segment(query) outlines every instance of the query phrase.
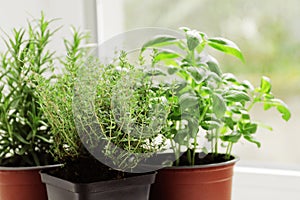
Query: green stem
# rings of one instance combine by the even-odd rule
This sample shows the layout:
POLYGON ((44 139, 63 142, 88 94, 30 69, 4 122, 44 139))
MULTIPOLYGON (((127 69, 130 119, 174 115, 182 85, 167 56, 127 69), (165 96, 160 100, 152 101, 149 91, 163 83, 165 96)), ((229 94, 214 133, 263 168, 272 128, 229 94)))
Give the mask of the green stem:
POLYGON ((230 144, 228 144, 226 148, 226 153, 225 151, 226 156, 227 156, 229 152, 229 148, 230 144))
POLYGON ((215 138, 216 136, 215 140, 214 145, 215 143, 214 148, 214 153, 215 155, 218 154, 218 139, 216 135, 215 138))
POLYGON ((199 121, 199 122, 203 122, 201 121, 203 120, 205 115, 206 115, 208 108, 209 110, 210 104, 209 104, 207 105, 206 105, 203 111, 200 116, 199 121))
POLYGON ((191 62, 192 66, 196 66, 195 57, 195 53, 193 49, 192 51, 190 51, 189 55, 191 59, 191 61, 192 63, 191 62))
POLYGON ((173 140, 170 140, 171 144, 171 148, 173 149, 173 152, 175 156, 176 160, 175 161, 175 165, 178 166, 179 164, 179 159, 180 151, 178 154, 178 149, 176 148, 176 144, 174 144, 173 140))
POLYGON ((197 137, 194 138, 193 146, 192 161, 192 165, 195 165, 196 149, 197 147, 197 137))
POLYGON ((177 158, 176 162, 176 166, 179 166, 180 160, 181 147, 180 143, 178 146, 176 158, 177 158))
POLYGON ((212 138, 211 143, 211 148, 213 154, 214 152, 214 143, 212 138))
POLYGON ((247 111, 250 111, 253 107, 255 105, 256 101, 254 101, 248 106, 247 111))
POLYGON ((248 106, 247 111, 250 111, 256 103, 261 101, 262 95, 261 93, 259 96, 254 97, 254 98, 250 105, 248 106))
POLYGON ((187 155, 188 161, 190 165, 194 165, 192 163, 191 152, 189 148, 187 151, 187 155))
POLYGON ((215 145, 214 150, 215 148, 214 153, 214 154, 218 154, 218 146, 219 142, 218 144, 219 134, 219 129, 215 130, 215 135, 214 133, 215 141, 215 145))
POLYGON ((233 144, 234 143, 230 142, 227 147, 226 152, 226 156, 225 154, 226 159, 229 159, 230 158, 233 146, 233 144))

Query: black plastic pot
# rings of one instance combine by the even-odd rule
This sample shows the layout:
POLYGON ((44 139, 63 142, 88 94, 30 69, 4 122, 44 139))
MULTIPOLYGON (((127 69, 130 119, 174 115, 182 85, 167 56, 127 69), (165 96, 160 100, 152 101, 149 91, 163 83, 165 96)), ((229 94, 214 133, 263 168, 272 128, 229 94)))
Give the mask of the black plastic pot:
POLYGON ((47 172, 41 172, 42 183, 43 181, 46 185, 48 197, 48 200, 112 200, 148 200, 149 196, 150 186, 155 180, 156 172, 151 174, 139 175, 132 177, 124 179, 118 180, 105 181, 90 183, 86 183, 82 184, 78 183, 73 183, 66 180, 61 179, 46 173, 47 172))

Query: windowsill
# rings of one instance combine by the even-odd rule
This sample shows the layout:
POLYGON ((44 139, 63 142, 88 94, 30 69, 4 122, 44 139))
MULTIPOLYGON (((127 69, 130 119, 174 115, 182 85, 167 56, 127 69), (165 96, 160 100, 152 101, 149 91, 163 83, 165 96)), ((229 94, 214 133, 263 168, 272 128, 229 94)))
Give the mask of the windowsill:
POLYGON ((249 167, 243 166, 235 166, 235 170, 233 181, 233 200, 270 200, 268 199, 277 200, 287 199, 290 200, 298 200, 300 195, 300 171, 294 170, 290 170, 270 168, 249 167))

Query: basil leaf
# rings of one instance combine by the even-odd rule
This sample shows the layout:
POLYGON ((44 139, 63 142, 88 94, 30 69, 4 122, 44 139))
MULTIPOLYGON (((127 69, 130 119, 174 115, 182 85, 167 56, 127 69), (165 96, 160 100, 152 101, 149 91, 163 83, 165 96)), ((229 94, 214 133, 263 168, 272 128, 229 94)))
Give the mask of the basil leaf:
POLYGON ((208 45, 220 51, 225 53, 230 54, 238 58, 244 62, 244 58, 241 52, 241 51, 237 45, 233 42, 229 40, 224 38, 216 37, 217 38, 212 38, 208 39, 208 45))

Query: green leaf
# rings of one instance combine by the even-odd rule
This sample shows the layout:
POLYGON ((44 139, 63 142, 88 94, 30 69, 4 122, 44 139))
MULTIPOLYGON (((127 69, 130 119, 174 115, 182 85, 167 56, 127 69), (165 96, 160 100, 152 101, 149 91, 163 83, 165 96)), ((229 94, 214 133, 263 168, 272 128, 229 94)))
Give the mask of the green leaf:
POLYGON ((201 42, 203 43, 199 43, 201 44, 197 46, 196 49, 197 53, 200 54, 204 49, 206 45, 206 43, 205 42, 201 42))
POLYGON ((237 78, 231 73, 225 73, 222 75, 222 79, 228 81, 229 82, 233 82, 234 83, 238 82, 237 78))
POLYGON ((171 88, 175 89, 176 92, 180 92, 180 91, 185 89, 186 87, 187 89, 187 82, 185 81, 179 81, 172 85, 173 87, 171 88))
POLYGON ((261 78, 260 91, 265 94, 266 94, 270 93, 271 89, 271 83, 269 78, 264 76, 261 78))
POLYGON ((211 88, 213 90, 217 89, 219 86, 219 85, 222 81, 221 79, 217 74, 213 73, 209 73, 209 74, 206 81, 207 85, 207 87, 211 88))
POLYGON ((188 37, 187 42, 188 48, 191 52, 193 50, 200 44, 198 39, 194 37, 188 37))
POLYGON ((218 94, 214 94, 212 95, 213 103, 213 112, 216 114, 217 118, 222 118, 224 115, 226 111, 226 105, 222 96, 218 94))
POLYGON ((194 138, 196 137, 199 130, 199 125, 198 120, 194 118, 190 118, 189 120, 188 118, 188 125, 189 131, 189 135, 194 138))
POLYGON ((201 150, 204 154, 208 154, 209 152, 207 148, 206 147, 202 147, 201 150))
POLYGON ((217 122, 219 121, 212 120, 208 121, 206 120, 201 123, 201 127, 205 130, 210 130, 217 129, 221 127, 221 123, 217 122))
POLYGON ((243 123, 241 122, 237 125, 239 125, 239 128, 243 135, 246 135, 255 133, 257 130, 258 125, 255 123, 243 123))
POLYGON ((244 62, 244 58, 238 46, 233 42, 227 39, 218 37, 216 38, 212 38, 208 39, 208 45, 220 51, 225 53, 230 54, 238 58, 242 61, 244 62))
POLYGON ((215 73, 219 76, 223 75, 222 74, 222 72, 219 66, 219 64, 217 60, 213 57, 212 56, 208 56, 208 61, 207 59, 206 63, 211 71, 215 73))
POLYGON ((187 143, 186 137, 188 136, 188 133, 186 129, 181 130, 183 129, 179 130, 178 130, 174 138, 173 139, 175 142, 181 145, 186 145, 187 143))
POLYGON ((168 70, 168 74, 172 75, 179 71, 179 69, 173 66, 169 66, 167 72, 168 70))
POLYGON ((40 135, 36 135, 36 137, 47 143, 51 144, 53 142, 51 140, 46 138, 46 137, 40 135))
POLYGON ((29 142, 25 140, 22 136, 16 133, 13 135, 21 142, 25 144, 31 144, 29 142))
POLYGON ((162 51, 158 53, 157 53, 154 58, 154 62, 156 63, 160 61, 165 60, 178 58, 181 56, 175 52, 167 51, 162 51))
POLYGON ((282 118, 287 121, 291 118, 291 113, 288 107, 283 101, 279 100, 280 104, 279 102, 279 105, 277 105, 277 110, 282 114, 282 118))
POLYGON ((255 139, 253 139, 255 138, 250 135, 244 135, 243 137, 248 141, 257 145, 258 149, 259 148, 261 147, 261 143, 255 139))
POLYGON ((250 116, 249 113, 245 113, 241 112, 242 113, 241 118, 244 120, 250 120, 250 116))
POLYGON ((151 76, 166 76, 166 73, 162 70, 158 68, 150 68, 152 69, 148 69, 145 71, 146 75, 151 76))
POLYGON ((251 90, 252 92, 254 89, 254 88, 252 84, 247 80, 245 80, 240 84, 247 89, 251 90))
POLYGON ((199 67, 190 67, 186 68, 187 73, 192 77, 194 81, 198 84, 202 83, 207 77, 208 76, 208 72, 204 69, 199 67))
POLYGON ((166 35, 164 36, 160 36, 153 38, 155 39, 150 40, 143 45, 141 49, 141 53, 142 52, 146 49, 150 47, 160 47, 170 45, 176 43, 177 39, 177 38, 172 36, 166 35))
POLYGON ((288 107, 282 100, 278 99, 269 99, 266 101, 264 101, 264 110, 267 110, 273 107, 277 107, 275 108, 279 111, 278 112, 282 114, 282 118, 287 121, 291 118, 291 113, 288 107))
POLYGON ((220 136, 220 139, 225 142, 228 142, 237 143, 240 139, 242 135, 239 133, 235 133, 235 134, 220 136))
POLYGON ((233 130, 236 123, 231 117, 225 117, 224 120, 225 125, 227 126, 232 130, 233 130))
POLYGON ((185 110, 187 108, 192 107, 198 105, 198 99, 199 101, 198 97, 191 93, 185 93, 179 97, 179 102, 181 110, 185 110))
POLYGON ((191 52, 192 51, 202 42, 202 40, 201 36, 199 32, 195 30, 188 30, 187 32, 186 30, 187 44, 188 48, 191 52))
POLYGON ((172 112, 168 115, 168 119, 177 121, 180 120, 181 120, 182 112, 181 114, 180 109, 178 109, 174 108, 172 112))
POLYGON ((242 102, 249 101, 250 99, 249 95, 246 93, 242 91, 232 90, 230 91, 225 95, 225 99, 228 101, 238 102, 242 102))

